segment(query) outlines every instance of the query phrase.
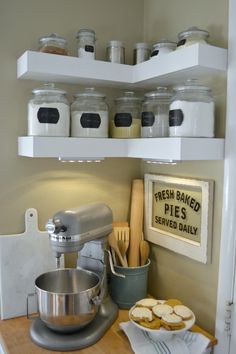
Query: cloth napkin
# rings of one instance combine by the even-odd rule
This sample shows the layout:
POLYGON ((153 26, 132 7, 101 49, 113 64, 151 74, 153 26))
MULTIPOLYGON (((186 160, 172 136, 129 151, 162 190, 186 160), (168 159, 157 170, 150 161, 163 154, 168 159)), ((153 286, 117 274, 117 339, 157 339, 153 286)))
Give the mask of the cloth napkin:
POLYGON ((205 353, 205 351, 210 341, 208 338, 199 333, 194 333, 189 331, 183 332, 177 335, 173 335, 170 340, 160 341, 154 340, 149 336, 148 332, 142 330, 134 326, 131 321, 120 323, 120 326, 127 336, 130 342, 132 348, 135 354, 201 354, 205 353))

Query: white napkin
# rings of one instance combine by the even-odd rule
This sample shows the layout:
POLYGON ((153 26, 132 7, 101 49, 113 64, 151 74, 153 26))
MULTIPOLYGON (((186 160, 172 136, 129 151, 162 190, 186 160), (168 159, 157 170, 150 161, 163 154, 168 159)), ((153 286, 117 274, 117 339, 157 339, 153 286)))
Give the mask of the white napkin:
POLYGON ((208 338, 199 333, 195 333, 187 331, 177 335, 173 335, 170 340, 162 341, 155 341, 149 337, 148 332, 142 330, 136 327, 130 321, 120 323, 120 326, 127 336, 130 342, 132 348, 135 354, 203 354, 205 351, 210 341, 208 338))

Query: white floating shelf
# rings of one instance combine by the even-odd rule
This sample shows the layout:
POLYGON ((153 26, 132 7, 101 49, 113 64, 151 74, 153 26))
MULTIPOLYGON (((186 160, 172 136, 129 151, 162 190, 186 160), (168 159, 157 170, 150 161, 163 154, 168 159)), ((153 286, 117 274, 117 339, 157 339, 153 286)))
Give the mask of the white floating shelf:
POLYGON ((22 156, 32 157, 57 158, 61 157, 68 158, 86 159, 93 158, 98 159, 105 158, 124 157, 160 160, 173 160, 177 161, 192 160, 220 160, 224 159, 224 139, 198 138, 151 138, 129 139, 84 138, 60 137, 41 137, 25 136, 18 138, 18 154, 22 156))
POLYGON ((126 88, 128 87, 139 88, 147 88, 154 87, 158 84, 165 85, 175 84, 190 78, 204 78, 226 71, 227 67, 227 50, 209 45, 197 44, 181 49, 159 57, 153 58, 145 62, 135 65, 129 65, 119 64, 96 60, 86 60, 75 57, 49 54, 31 51, 27 51, 17 60, 17 77, 20 79, 26 79, 66 83, 107 86, 126 88))

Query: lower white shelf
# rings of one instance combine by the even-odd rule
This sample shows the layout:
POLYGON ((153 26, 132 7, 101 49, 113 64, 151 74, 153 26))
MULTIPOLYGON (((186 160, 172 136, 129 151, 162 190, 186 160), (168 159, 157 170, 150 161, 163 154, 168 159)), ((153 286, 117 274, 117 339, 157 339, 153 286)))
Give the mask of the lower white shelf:
POLYGON ((122 157, 139 158, 149 160, 156 160, 161 161, 172 160, 176 161, 193 160, 220 160, 224 159, 224 139, 212 138, 150 138, 128 139, 96 138, 51 137, 22 136, 18 138, 18 153, 20 156, 44 158, 59 158, 83 160, 122 157))

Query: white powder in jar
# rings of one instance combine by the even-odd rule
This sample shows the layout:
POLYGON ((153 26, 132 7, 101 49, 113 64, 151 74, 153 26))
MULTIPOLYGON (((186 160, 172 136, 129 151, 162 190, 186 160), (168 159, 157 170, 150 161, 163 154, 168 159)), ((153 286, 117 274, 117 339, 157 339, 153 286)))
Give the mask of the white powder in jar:
POLYGON ((193 102, 178 100, 172 102, 170 106, 169 121, 169 136, 176 137, 214 137, 214 102, 193 102))
POLYGON ((88 111, 90 112, 82 111, 72 111, 71 116, 71 136, 76 137, 95 137, 104 138, 108 137, 108 111, 88 111))
POLYGON ((142 126, 141 129, 141 136, 142 138, 157 137, 167 137, 169 134, 169 116, 166 114, 156 114, 154 116, 155 118, 154 122, 152 126, 142 126))
POLYGON ((28 106, 28 135, 37 136, 69 136, 70 128, 70 109, 68 104, 62 103, 45 103, 35 104, 29 101, 28 106))

